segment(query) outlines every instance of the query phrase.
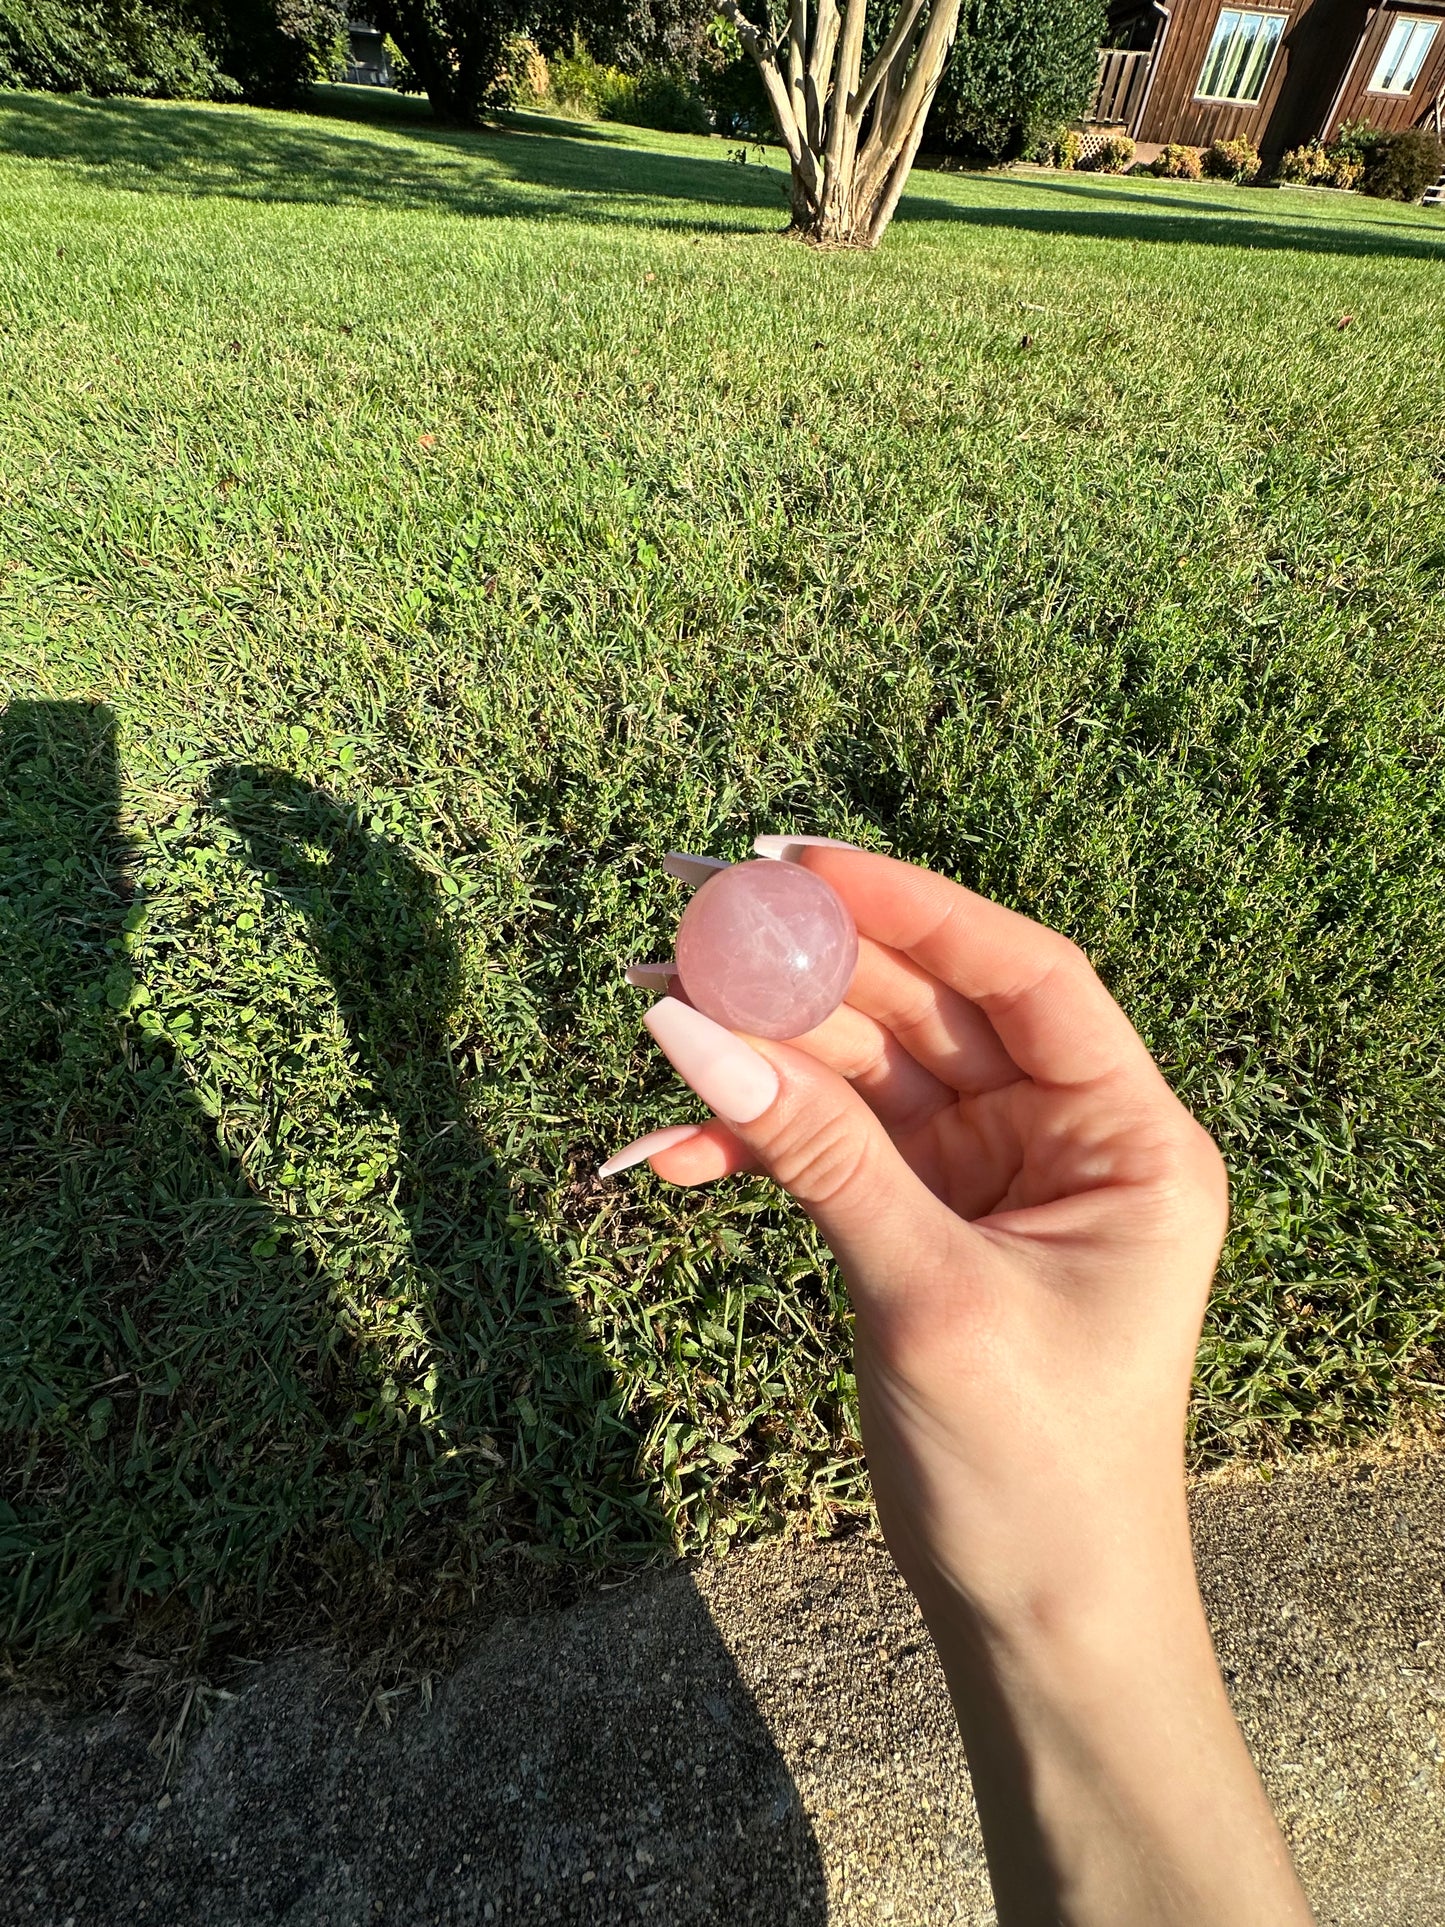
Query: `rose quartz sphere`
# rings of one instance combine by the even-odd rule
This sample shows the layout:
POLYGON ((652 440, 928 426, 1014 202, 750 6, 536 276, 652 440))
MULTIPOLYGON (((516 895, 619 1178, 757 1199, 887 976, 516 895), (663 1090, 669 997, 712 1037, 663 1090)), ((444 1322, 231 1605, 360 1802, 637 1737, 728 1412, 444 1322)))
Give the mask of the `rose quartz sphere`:
POLYGON ((820 1024, 843 1000, 854 972, 858 950, 857 934, 849 911, 832 888, 812 872, 786 861, 753 860, 717 872, 695 893, 679 925, 674 953, 683 988, 694 1007, 728 1028, 775 1040, 796 1037, 820 1024))

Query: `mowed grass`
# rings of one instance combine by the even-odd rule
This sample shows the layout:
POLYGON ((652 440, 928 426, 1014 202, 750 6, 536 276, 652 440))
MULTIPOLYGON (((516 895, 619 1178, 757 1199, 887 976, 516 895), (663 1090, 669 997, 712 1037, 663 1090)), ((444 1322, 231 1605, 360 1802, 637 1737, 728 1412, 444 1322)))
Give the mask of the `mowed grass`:
POLYGON ((756 1180, 680 1195, 643 1174, 599 1184, 595 1164, 631 1134, 696 1112, 643 1038, 623 963, 666 953, 682 897, 657 866, 669 847, 740 856, 760 829, 829 832, 941 868, 1080 939, 1231 1163, 1235 1220, 1199 1364, 1193 1440, 1200 1460, 1342 1440, 1440 1385, 1444 915, 1445 215, 1336 196, 1046 176, 922 176, 875 257, 821 254, 781 240, 782 177, 711 142, 521 121, 487 135, 446 134, 405 104, 336 96, 332 115, 0 97, 0 480, 3 1222, 4 1620, 17 1664, 125 1643, 230 1644, 328 1621, 368 1641, 402 1640, 521 1576, 540 1589, 671 1547, 719 1547, 797 1512, 829 1527, 865 1511, 844 1294, 816 1238, 756 1180))

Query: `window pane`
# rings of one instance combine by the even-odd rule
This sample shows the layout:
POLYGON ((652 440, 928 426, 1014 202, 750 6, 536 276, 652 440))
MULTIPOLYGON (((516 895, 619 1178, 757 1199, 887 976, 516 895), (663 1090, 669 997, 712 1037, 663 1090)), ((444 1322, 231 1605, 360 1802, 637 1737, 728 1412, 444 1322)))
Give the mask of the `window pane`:
POLYGON ((1370 91, 1406 93, 1411 90, 1423 66, 1436 32, 1436 23, 1421 20, 1399 19, 1392 27, 1384 51, 1370 83, 1370 91))
POLYGON ((1198 95, 1208 98, 1252 102, 1260 98, 1276 48, 1282 35, 1284 21, 1281 15, 1226 9, 1219 15, 1196 91, 1198 95))
POLYGON ((1283 23, 1279 17, 1266 17, 1255 36, 1248 59, 1233 93, 1234 98, 1249 101, 1256 100, 1260 97, 1276 45, 1281 35, 1283 23))
POLYGON ((1225 10, 1221 14, 1216 25, 1201 75, 1198 90, 1201 95, 1214 96, 1218 94, 1225 63, 1229 56, 1232 43, 1240 27, 1241 16, 1237 11, 1225 10))

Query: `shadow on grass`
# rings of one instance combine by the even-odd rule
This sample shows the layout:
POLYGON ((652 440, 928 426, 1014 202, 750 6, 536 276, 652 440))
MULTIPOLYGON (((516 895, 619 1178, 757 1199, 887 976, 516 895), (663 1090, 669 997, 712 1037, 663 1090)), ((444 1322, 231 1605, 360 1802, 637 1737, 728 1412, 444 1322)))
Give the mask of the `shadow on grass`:
MULTIPOLYGON (((638 1439, 603 1357, 587 1340, 498 1158, 470 1124, 448 1041, 459 980, 457 952, 431 876, 326 792, 279 770, 241 766, 216 772, 210 801, 224 849, 261 874, 269 902, 299 918, 333 992, 352 1052, 361 1107, 391 1121, 397 1150, 384 1184, 403 1225, 404 1269, 377 1264, 365 1241, 329 1254, 308 1244, 304 1224, 254 1194, 205 1112, 200 1078, 146 1026, 126 942, 146 913, 134 887, 135 855, 120 827, 114 716, 86 703, 14 701, 0 719, 0 1491, 0 1632, 15 1663, 62 1685, 108 1649, 196 1673, 231 1655, 332 1631, 359 1657, 420 1655, 423 1663, 481 1628, 476 1613, 564 1599, 588 1573, 654 1559, 668 1544, 667 1523, 637 1468, 638 1439), (396 1364, 368 1321, 394 1319, 398 1298, 432 1367, 421 1403, 387 1392, 396 1364)), ((675 1621, 687 1631, 682 1673, 729 1686, 723 1785, 747 1789, 700 1805, 691 1797, 701 1708, 652 1732, 646 1776, 680 1841, 706 1828, 754 1841, 746 1857, 726 1851, 732 1917, 816 1921, 824 1911, 817 1848, 767 1730, 699 1600, 675 1621)), ((613 1839, 633 1826, 639 1768, 599 1746, 585 1792, 558 1822, 613 1839)), ((273 978, 282 1036, 300 1051, 308 1016, 273 978)), ((620 1651, 604 1698, 627 1679, 633 1656, 620 1651)), ((246 979, 249 1000, 266 1002, 265 972, 246 979)), ((224 886, 207 916, 227 922, 224 886)), ((634 1918, 626 1891, 610 1917, 634 1918)))
POLYGON ((141 191, 274 202, 421 210, 467 216, 629 222, 710 231, 735 225, 721 210, 737 209, 786 218, 787 180, 769 168, 736 166, 719 150, 716 160, 637 149, 594 127, 519 115, 486 130, 461 130, 412 116, 362 120, 354 107, 339 115, 259 116, 253 112, 126 100, 0 94, 0 143, 10 152, 93 170, 98 184, 141 191), (371 138, 369 127, 405 128, 406 142, 371 138), (667 203, 688 203, 690 212, 673 220, 667 203), (698 217, 709 204, 721 211, 716 221, 698 217))
MULTIPOLYGON (((419 101, 376 90, 320 90, 317 113, 263 117, 244 109, 195 108, 181 104, 0 94, 0 140, 11 152, 91 170, 105 186, 196 196, 434 211, 461 215, 630 224, 709 232, 786 224, 787 179, 772 167, 736 166, 719 151, 716 158, 639 148, 602 127, 519 114, 483 131, 458 130, 435 122, 419 101), (405 135, 405 141, 371 138, 372 128, 405 135)), ((918 173, 898 219, 1082 238, 1445 261, 1445 228, 1378 204, 1346 224, 1320 218, 1261 190, 1237 190, 1230 203, 1186 189, 1176 199, 1103 180, 989 175, 987 204, 918 191, 929 175, 918 173)))
POLYGON ((1011 229, 1084 238, 1343 255, 1389 256, 1445 262, 1445 222, 1427 225, 1410 213, 1376 201, 1356 216, 1357 225, 1340 226, 1301 212, 1287 197, 1265 189, 1234 189, 1229 203, 1196 200, 1199 189, 1144 191, 1117 183, 1090 183, 1047 176, 989 175, 989 188, 1005 197, 999 205, 962 205, 923 196, 905 196, 899 218, 961 222, 978 227, 1011 229), (1045 205, 1021 204, 1042 196, 1045 205))

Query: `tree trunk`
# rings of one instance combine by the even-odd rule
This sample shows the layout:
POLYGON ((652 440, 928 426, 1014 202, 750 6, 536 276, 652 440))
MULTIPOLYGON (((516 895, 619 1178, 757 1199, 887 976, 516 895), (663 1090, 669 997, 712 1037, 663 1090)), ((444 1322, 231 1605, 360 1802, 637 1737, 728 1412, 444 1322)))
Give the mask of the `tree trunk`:
POLYGON ((792 231, 823 245, 873 248, 882 237, 907 181, 956 30, 961 0, 898 0, 898 13, 865 72, 862 67, 867 0, 846 0, 841 15, 836 0, 813 0, 810 21, 808 0, 790 0, 786 37, 782 43, 743 15, 737 0, 713 0, 717 11, 733 24, 760 73, 777 130, 789 158, 792 178, 792 231))

